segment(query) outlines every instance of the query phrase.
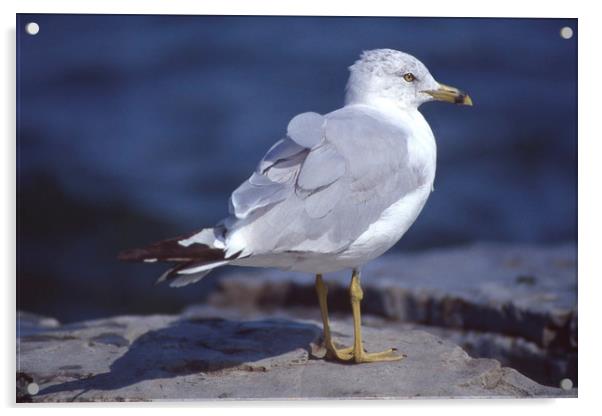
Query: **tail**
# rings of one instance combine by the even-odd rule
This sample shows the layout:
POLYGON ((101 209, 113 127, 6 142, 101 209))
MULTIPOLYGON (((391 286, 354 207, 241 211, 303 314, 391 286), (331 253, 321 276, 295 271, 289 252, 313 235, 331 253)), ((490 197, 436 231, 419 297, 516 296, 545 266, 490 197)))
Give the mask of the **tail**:
POLYGON ((169 281, 171 287, 179 287, 198 282, 215 268, 223 266, 238 258, 237 254, 226 258, 223 241, 223 230, 218 228, 207 228, 198 233, 160 241, 143 248, 138 248, 122 251, 118 256, 119 260, 151 263, 158 262, 168 262, 176 264, 160 276, 156 283, 160 283, 164 281, 169 281))

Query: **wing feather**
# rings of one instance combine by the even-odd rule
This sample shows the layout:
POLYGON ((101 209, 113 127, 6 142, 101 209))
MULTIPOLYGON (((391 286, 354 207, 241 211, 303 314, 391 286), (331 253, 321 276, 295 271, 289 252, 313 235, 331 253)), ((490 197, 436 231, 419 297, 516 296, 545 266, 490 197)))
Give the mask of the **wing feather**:
POLYGON ((245 188, 252 196, 247 197, 250 202, 235 215, 246 214, 237 220, 227 220, 230 229, 228 233, 232 240, 244 241, 246 254, 258 254, 300 250, 324 253, 339 252, 347 247, 373 223, 378 220, 383 211, 403 196, 419 186, 416 175, 409 166, 407 148, 408 132, 402 128, 389 122, 374 110, 346 107, 324 116, 307 113, 295 117, 289 125, 288 137, 277 142, 261 161, 255 175, 261 175, 265 178, 252 177, 251 186, 267 189, 245 188))
POLYGON ((344 175, 346 170, 346 162, 343 157, 332 144, 326 142, 312 149, 303 161, 302 168, 298 177, 296 186, 302 190, 311 192, 332 184, 344 175))

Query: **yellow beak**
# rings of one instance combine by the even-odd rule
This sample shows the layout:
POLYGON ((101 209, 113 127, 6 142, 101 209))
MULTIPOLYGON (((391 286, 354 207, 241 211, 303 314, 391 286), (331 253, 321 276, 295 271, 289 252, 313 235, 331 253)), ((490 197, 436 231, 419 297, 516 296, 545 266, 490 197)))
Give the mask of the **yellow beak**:
POLYGON ((435 90, 427 90, 423 92, 432 96, 435 100, 444 101, 457 104, 472 106, 473 104, 472 100, 469 95, 461 91, 454 87, 448 86, 441 83, 439 88, 435 90))

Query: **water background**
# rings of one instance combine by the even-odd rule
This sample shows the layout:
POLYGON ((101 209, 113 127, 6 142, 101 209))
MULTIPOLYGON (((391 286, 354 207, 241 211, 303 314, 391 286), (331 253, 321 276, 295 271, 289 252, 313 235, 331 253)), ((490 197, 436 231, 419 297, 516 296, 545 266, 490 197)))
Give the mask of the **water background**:
POLYGON ((403 50, 421 59, 439 81, 468 90, 476 105, 472 108, 433 103, 421 107, 438 140, 438 167, 435 190, 414 226, 393 250, 404 251, 462 244, 484 240, 544 244, 577 240, 577 39, 564 40, 559 34, 563 25, 577 30, 576 19, 494 19, 285 17, 33 15, 22 14, 17 16, 18 128, 17 139, 18 307, 68 321, 120 313, 172 312, 207 295, 219 273, 197 285, 178 290, 152 285, 162 266, 119 263, 114 257, 121 249, 180 234, 215 223, 226 213, 228 194, 246 178, 272 143, 283 136, 289 119, 304 111, 328 112, 342 105, 348 68, 362 50, 385 47, 403 50), (38 36, 25 34, 24 25, 32 20, 41 25, 38 36))

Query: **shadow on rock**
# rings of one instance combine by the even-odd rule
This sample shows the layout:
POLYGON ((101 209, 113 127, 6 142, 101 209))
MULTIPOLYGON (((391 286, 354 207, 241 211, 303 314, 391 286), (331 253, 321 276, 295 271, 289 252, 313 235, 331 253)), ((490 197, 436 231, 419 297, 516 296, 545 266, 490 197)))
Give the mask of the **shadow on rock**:
POLYGON ((310 343, 320 336, 320 329, 315 325, 280 319, 275 319, 252 321, 236 321, 217 319, 199 319, 195 320, 178 321, 164 328, 149 331, 136 339, 122 356, 113 362, 108 373, 97 374, 86 378, 51 386, 41 391, 40 395, 69 391, 81 391, 74 399, 89 390, 114 390, 147 380, 166 378, 195 374, 203 375, 226 370, 259 371, 266 371, 269 366, 278 364, 278 356, 301 349, 309 351, 310 343))

